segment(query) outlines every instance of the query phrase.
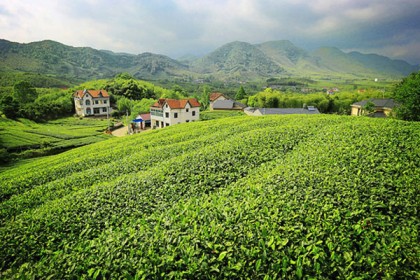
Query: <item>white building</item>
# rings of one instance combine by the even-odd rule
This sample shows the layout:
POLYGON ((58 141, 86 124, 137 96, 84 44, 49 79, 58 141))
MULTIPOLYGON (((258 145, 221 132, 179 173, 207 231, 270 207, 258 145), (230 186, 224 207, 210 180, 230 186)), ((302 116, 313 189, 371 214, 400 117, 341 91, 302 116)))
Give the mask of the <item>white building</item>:
POLYGON ((150 107, 151 119, 151 126, 154 127, 160 128, 168 126, 187 122, 191 122, 199 120, 200 107, 200 103, 194 97, 189 99, 180 100, 172 99, 159 99, 154 105, 150 107))
POLYGON ((89 115, 102 116, 100 115, 107 116, 111 112, 110 101, 110 97, 106 90, 89 90, 83 89, 85 90, 80 90, 76 91, 73 95, 74 99, 76 114, 80 116, 91 116, 89 115))

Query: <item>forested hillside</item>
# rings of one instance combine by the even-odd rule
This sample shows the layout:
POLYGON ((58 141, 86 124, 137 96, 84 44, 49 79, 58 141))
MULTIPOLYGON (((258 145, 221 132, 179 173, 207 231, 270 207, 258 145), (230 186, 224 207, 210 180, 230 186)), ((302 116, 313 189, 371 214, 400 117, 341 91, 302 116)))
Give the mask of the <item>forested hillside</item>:
POLYGON ((0 196, 0 278, 53 278, 156 279, 160 278, 193 279, 281 279, 415 279, 420 277, 419 249, 420 167, 420 123, 346 116, 319 115, 306 116, 236 117, 177 125, 120 139, 112 139, 2 170, 0 196))
POLYGON ((0 39, 0 73, 15 72, 26 72, 47 75, 52 79, 63 80, 69 83, 78 83, 94 79, 110 78, 121 72, 126 72, 139 79, 148 80, 165 80, 193 82, 202 79, 210 81, 248 81, 271 77, 288 76, 292 75, 302 77, 317 75, 329 75, 338 76, 349 75, 353 77, 372 77, 376 76, 398 78, 419 70, 419 65, 411 65, 404 61, 390 59, 386 57, 372 54, 368 55, 354 52, 346 53, 334 47, 323 48, 310 52, 296 46, 288 40, 266 42, 259 44, 253 44, 235 41, 222 46, 202 57, 186 60, 176 60, 163 55, 148 53, 137 54, 115 53, 110 51, 98 50, 87 47, 73 47, 49 40, 24 44, 15 43, 0 39))

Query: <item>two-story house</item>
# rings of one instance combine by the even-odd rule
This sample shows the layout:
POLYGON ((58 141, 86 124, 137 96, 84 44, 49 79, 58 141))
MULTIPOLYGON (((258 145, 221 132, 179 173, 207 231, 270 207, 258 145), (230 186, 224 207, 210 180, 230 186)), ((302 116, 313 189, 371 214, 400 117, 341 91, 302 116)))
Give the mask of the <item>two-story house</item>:
POLYGON ((93 115, 98 116, 102 116, 100 115, 107 116, 111 112, 110 101, 110 97, 107 91, 103 90, 89 90, 83 89, 85 90, 78 90, 73 94, 75 106, 76 114, 80 116, 89 116, 93 115))
POLYGON ((168 126, 187 122, 191 122, 199 120, 200 107, 200 103, 194 97, 189 99, 178 100, 174 99, 159 99, 154 105, 150 107, 151 119, 151 123, 152 127, 162 128, 168 126))

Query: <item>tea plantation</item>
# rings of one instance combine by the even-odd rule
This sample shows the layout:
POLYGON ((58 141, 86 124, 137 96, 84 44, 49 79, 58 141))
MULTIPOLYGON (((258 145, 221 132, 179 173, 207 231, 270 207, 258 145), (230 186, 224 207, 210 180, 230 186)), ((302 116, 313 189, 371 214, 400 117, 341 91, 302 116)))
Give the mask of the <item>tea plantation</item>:
POLYGON ((419 279, 420 275, 419 209, 420 205, 420 123, 381 119, 319 115, 309 116, 235 117, 184 124, 93 144, 3 170, 0 174, 0 279, 10 279, 236 279, 419 279))

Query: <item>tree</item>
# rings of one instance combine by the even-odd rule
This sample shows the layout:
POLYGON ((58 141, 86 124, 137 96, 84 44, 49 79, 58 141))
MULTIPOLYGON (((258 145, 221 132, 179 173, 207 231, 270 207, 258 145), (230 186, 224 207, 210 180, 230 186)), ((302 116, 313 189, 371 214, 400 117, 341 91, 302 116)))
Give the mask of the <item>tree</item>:
POLYGON ((374 113, 375 109, 375 104, 373 102, 369 101, 363 106, 362 110, 363 108, 363 115, 368 116, 374 113))
POLYGON ((25 81, 21 81, 16 83, 13 88, 13 98, 17 101, 22 104, 27 104, 25 103, 33 102, 37 97, 37 93, 35 89, 30 83, 25 81))
POLYGON ((133 101, 130 100, 124 97, 122 97, 117 101, 117 105, 119 112, 128 115, 130 115, 134 106, 133 101))
POLYGON ((206 84, 203 88, 202 95, 201 93, 200 99, 199 101, 203 110, 206 110, 208 108, 210 101, 210 95, 209 93, 210 91, 207 85, 206 84))
POLYGON ((0 101, 0 110, 7 118, 14 119, 18 117, 19 117, 18 113, 20 110, 20 105, 12 96, 7 94, 8 95, 1 96, 0 101))
POLYGON ((245 98, 246 97, 246 93, 243 87, 244 86, 240 86, 240 87, 235 96, 236 101, 237 100, 241 100, 245 98))
POLYGON ((395 87, 394 92, 394 97, 395 101, 399 104, 396 109, 396 117, 402 119, 412 121, 420 121, 420 70, 419 72, 411 74, 405 78, 395 87))

